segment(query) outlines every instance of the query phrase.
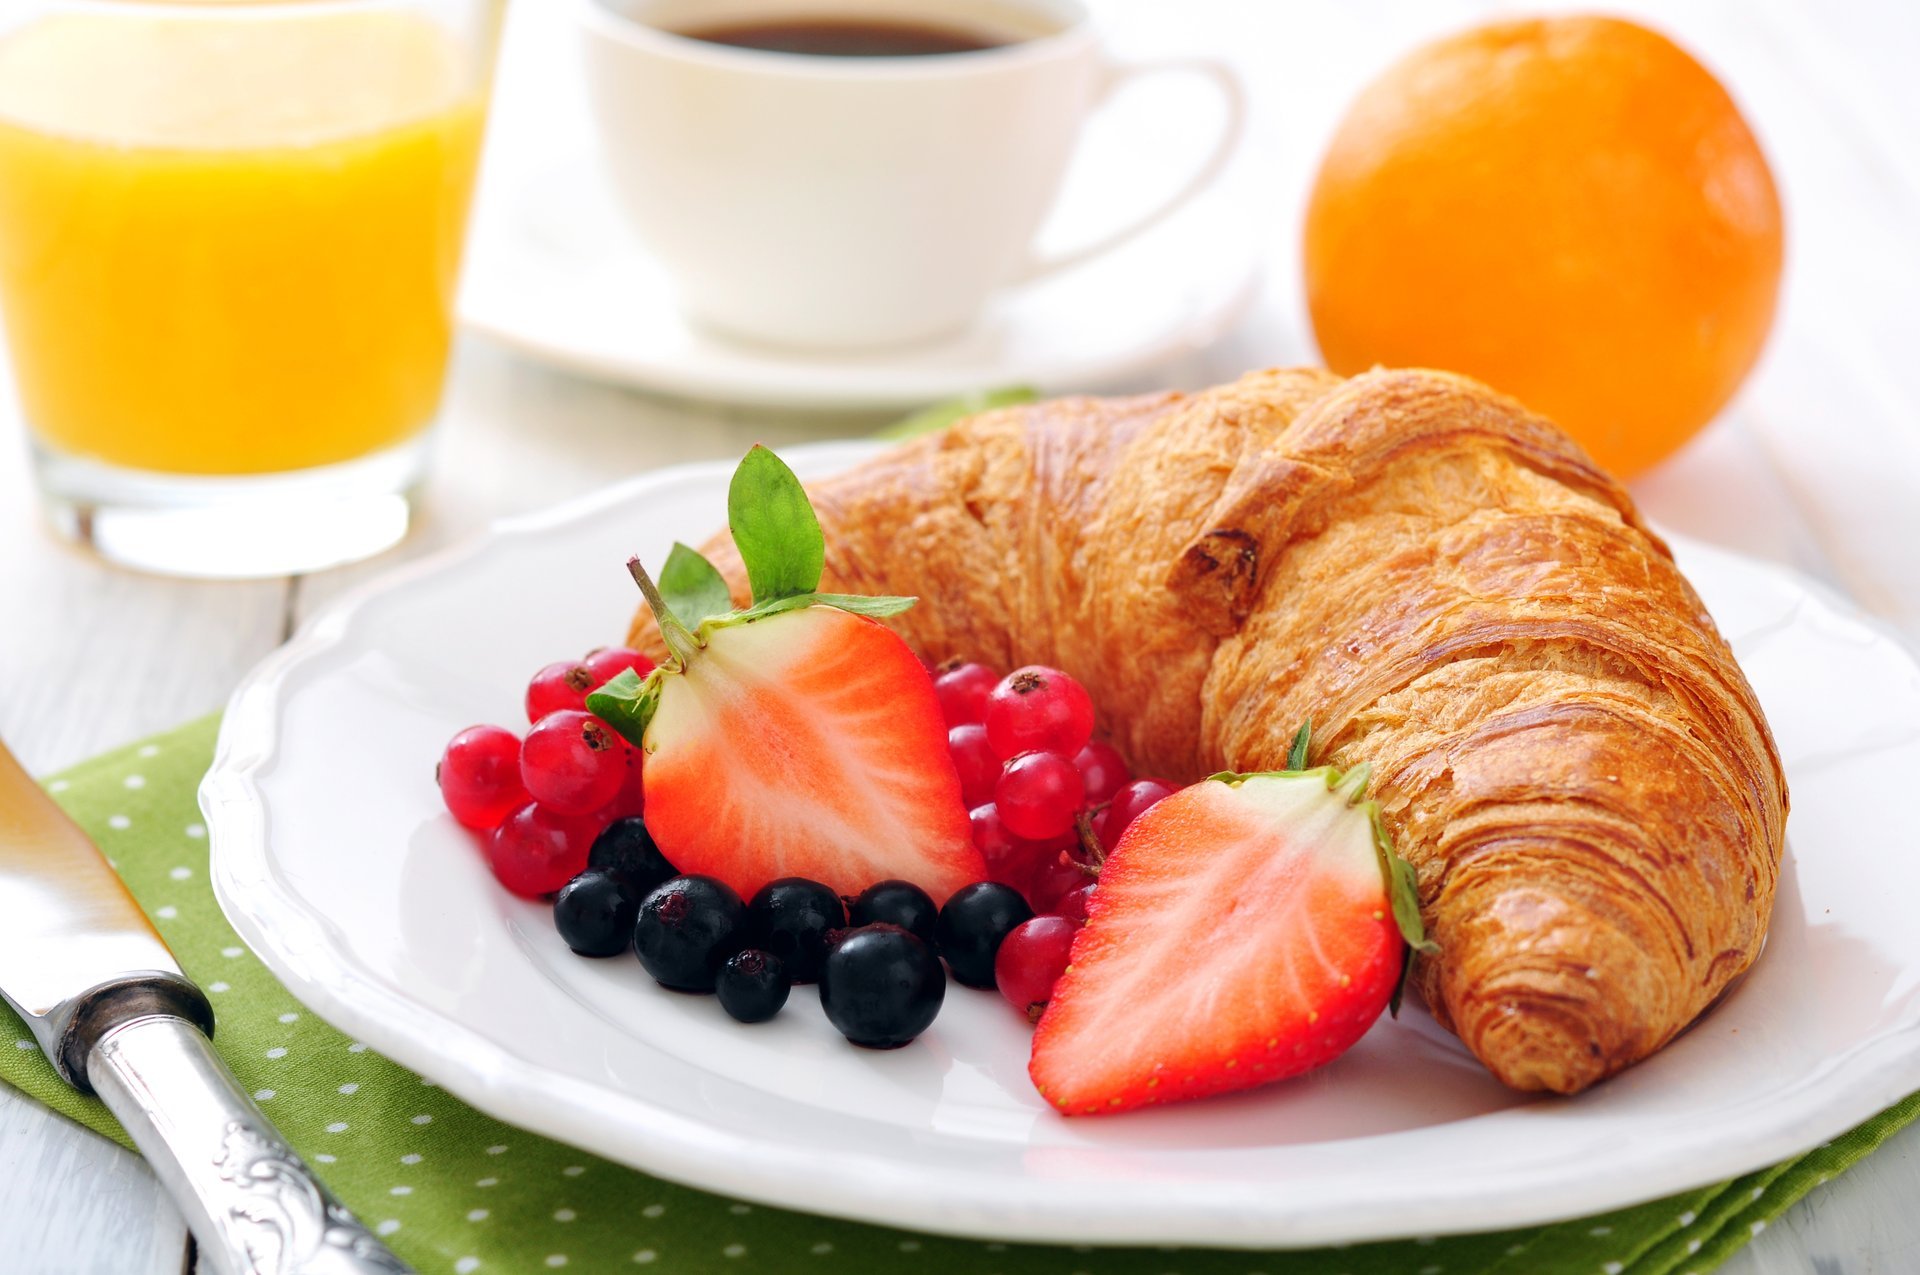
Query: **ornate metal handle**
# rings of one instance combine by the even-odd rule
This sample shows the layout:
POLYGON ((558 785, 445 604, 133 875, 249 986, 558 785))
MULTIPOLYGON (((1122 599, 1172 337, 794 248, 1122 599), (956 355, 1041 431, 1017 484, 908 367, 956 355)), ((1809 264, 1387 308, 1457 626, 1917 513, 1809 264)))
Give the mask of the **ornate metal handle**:
POLYGON ((338 1202, 245 1095, 198 1027, 182 1018, 164 1014, 135 1018, 104 1033, 87 1058, 87 1079, 114 1112, 183 1211, 199 1245, 202 1268, 219 1275, 412 1275, 409 1269, 338 1202))

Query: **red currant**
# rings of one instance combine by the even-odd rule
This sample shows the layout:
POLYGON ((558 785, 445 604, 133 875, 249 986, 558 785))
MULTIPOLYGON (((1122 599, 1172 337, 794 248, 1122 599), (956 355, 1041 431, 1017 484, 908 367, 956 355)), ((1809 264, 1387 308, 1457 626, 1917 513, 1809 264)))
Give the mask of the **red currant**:
POLYGON ((530 723, 537 723, 551 713, 566 710, 584 711, 586 694, 597 687, 591 672, 578 661, 560 661, 546 666, 534 675, 528 686, 525 697, 525 709, 530 723))
POLYGON ((1177 786, 1163 780, 1149 778, 1131 781, 1114 795, 1099 830, 1103 844, 1109 852, 1117 845, 1127 828, 1137 817, 1159 801, 1177 790, 1177 786))
POLYGON ((1088 917, 1088 908, 1096 883, 1090 880, 1085 880, 1062 895, 1050 908, 1052 913, 1079 924, 1084 924, 1088 917))
POLYGON ((1065 673, 1045 666, 1031 665, 1014 671, 996 685, 988 697, 982 720, 996 752, 1005 760, 1032 751, 1059 753, 1070 759, 1089 742, 1094 723, 1093 705, 1085 689, 1065 673))
POLYGON ((496 877, 507 889, 522 897, 535 898, 551 894, 585 869, 592 844, 602 826, 595 818, 564 815, 531 802, 512 813, 494 831, 488 843, 489 863, 496 877))
POLYGON ((1037 1018, 1040 1010, 1051 997, 1054 986, 1069 964, 1073 941, 1081 926, 1060 916, 1037 916, 1012 929, 1002 942, 995 956, 995 982, 1004 997, 1031 1018, 1037 1018))
POLYGON ((1044 842, 1035 842, 1018 837, 1005 826, 995 805, 990 802, 970 810, 972 838, 987 865, 989 878, 1011 886, 1024 892, 1034 869, 1048 858, 1057 855, 1066 842, 1060 838, 1044 842))
POLYGON ((987 741, 984 728, 976 722, 952 727, 948 732, 948 747, 960 779, 964 804, 971 808, 992 800, 1002 767, 987 741))
POLYGON ((1027 881, 1024 892, 1036 914, 1058 913, 1060 902, 1066 895, 1090 882, 1088 874, 1069 854, 1057 851, 1036 864, 1027 881))
POLYGON ((1088 743, 1073 759, 1082 776, 1086 805, 1093 806, 1109 801, 1130 778, 1128 767, 1118 751, 1106 742, 1096 740, 1088 743))
POLYGON ((561 710, 544 716, 530 730, 521 748, 520 773, 527 792, 535 801, 562 815, 586 815, 597 811, 615 799, 627 775, 626 743, 604 722, 581 710, 561 710))
POLYGON ((466 728, 450 740, 435 773, 447 808, 461 825, 480 831, 489 831, 528 799, 519 770, 520 738, 498 726, 485 725, 466 728))
POLYGON ((934 684, 943 715, 949 727, 981 722, 989 694, 1000 679, 993 670, 983 664, 967 662, 946 667, 936 676, 934 684))
POLYGON ((986 865, 989 879, 1018 887, 1024 885, 1024 878, 1031 867, 1031 843, 1024 842, 1007 829, 993 803, 989 802, 972 808, 969 813, 972 839, 986 865))
POLYGON ((1084 797, 1080 774, 1071 761, 1057 753, 1035 752, 1018 756, 1006 765, 995 787, 994 800, 1003 821, 1015 835, 1038 842, 1070 832, 1084 797))
POLYGON ((643 653, 624 647, 599 648, 589 654, 580 662, 591 678, 590 690, 597 690, 622 672, 631 669, 643 679, 655 668, 653 660, 643 653))

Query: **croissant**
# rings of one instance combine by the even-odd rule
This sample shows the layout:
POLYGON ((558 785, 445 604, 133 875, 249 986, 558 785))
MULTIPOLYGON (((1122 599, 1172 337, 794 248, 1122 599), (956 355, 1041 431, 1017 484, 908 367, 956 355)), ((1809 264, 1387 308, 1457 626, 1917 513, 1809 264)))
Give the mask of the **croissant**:
MULTIPOLYGON (((893 624, 924 657, 1057 665, 1085 683, 1104 716, 1100 724, 1137 770, 1187 781, 1214 771, 1282 769, 1295 728, 1312 720, 1315 764, 1370 764, 1386 827, 1418 873, 1422 916, 1439 953, 1417 959, 1413 980, 1431 1011, 1507 1086, 1572 1094, 1650 1055, 1683 1029, 1756 959, 1774 899, 1788 802, 1780 760, 1756 698, 1701 602, 1624 491, 1555 426, 1472 380, 1433 371, 1378 371, 1346 380, 1320 370, 1264 371, 1203 393, 1065 399, 979 415, 809 488, 827 537, 826 589, 920 596, 893 624)), ((744 602, 744 573, 724 533, 707 550, 744 602)), ((629 640, 658 645, 644 612, 629 640)))

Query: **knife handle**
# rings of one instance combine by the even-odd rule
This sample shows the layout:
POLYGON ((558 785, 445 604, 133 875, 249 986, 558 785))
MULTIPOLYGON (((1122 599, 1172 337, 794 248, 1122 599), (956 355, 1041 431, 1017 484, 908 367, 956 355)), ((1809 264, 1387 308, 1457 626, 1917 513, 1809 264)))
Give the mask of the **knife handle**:
POLYGON ((115 1114, 184 1213, 198 1243, 201 1268, 217 1275, 411 1275, 411 1271, 330 1194, 245 1094, 198 1026, 172 1014, 151 1014, 131 1019, 104 1032, 87 1056, 86 1073, 92 1088, 115 1114))

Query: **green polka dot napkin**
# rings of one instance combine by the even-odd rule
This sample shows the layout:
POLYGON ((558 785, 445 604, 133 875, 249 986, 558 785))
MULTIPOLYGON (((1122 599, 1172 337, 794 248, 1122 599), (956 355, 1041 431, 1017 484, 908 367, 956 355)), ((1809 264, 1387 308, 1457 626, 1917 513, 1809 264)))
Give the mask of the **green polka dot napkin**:
MULTIPOLYGON (((1725 1183, 1597 1217, 1514 1232, 1295 1252, 1063 1248, 953 1240, 751 1206, 667 1183, 492 1120, 336 1031, 301 1007, 239 942, 219 911, 208 884, 207 834, 195 806, 195 789, 210 760, 216 723, 210 719, 81 765, 46 785, 104 849, 192 977, 208 992, 219 1018, 219 1050, 262 1108, 359 1216, 422 1272, 628 1271, 652 1265, 678 1274, 873 1271, 898 1263, 928 1275, 1678 1275, 1712 1269, 1814 1186, 1847 1168, 1920 1112, 1920 1094, 1795 1161, 1725 1183)), ((104 1108, 61 1085, 17 1020, 0 1008, 0 1077, 110 1138, 125 1138, 104 1108)))

